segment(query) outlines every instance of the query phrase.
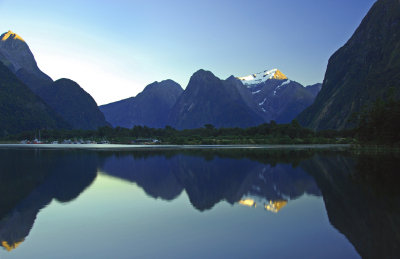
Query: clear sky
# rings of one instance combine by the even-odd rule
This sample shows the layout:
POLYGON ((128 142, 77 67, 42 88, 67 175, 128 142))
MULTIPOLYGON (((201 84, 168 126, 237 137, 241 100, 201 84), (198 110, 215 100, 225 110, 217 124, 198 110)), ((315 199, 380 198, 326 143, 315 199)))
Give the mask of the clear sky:
POLYGON ((185 88, 192 74, 200 68, 212 71, 217 77, 226 78, 231 75, 242 76, 262 71, 266 69, 278 68, 291 79, 306 85, 318 82, 322 82, 329 57, 349 39, 375 0, 246 0, 204 0, 200 1, 172 0, 167 1, 157 0, 70 0, 66 1, 48 0, 0 0, 0 11, 1 15, 0 32, 11 30, 20 35, 29 45, 41 69, 55 80, 61 78, 69 78, 77 82, 94 97, 99 105, 136 95, 149 83, 166 79, 173 79, 185 88))

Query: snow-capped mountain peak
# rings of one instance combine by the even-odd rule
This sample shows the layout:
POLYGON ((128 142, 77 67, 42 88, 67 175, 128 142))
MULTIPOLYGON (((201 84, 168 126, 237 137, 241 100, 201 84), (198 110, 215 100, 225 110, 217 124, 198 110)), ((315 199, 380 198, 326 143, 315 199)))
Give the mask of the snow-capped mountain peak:
POLYGON ((257 73, 242 77, 238 77, 238 79, 242 81, 243 84, 249 86, 259 84, 268 80, 273 79, 280 80, 284 80, 288 79, 282 72, 277 69, 274 69, 270 70, 266 70, 262 72, 257 73))

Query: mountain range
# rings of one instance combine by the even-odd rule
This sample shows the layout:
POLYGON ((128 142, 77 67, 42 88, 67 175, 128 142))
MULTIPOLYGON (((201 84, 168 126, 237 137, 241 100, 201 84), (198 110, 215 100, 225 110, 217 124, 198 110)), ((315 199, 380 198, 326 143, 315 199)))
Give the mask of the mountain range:
POLYGON ((179 129, 197 128, 209 124, 219 127, 249 127, 272 121, 279 123, 288 123, 296 118, 302 126, 317 130, 330 129, 345 129, 355 127, 357 116, 363 109, 378 99, 400 98, 400 2, 396 0, 378 0, 373 6, 348 42, 330 57, 323 83, 305 87, 289 78, 278 69, 267 70, 241 77, 231 76, 223 81, 211 72, 201 69, 193 74, 185 90, 173 80, 152 83, 136 96, 98 107, 94 99, 76 83, 68 79, 53 80, 40 70, 26 42, 18 35, 10 31, 0 36, 0 60, 5 66, 0 67, 1 72, 4 76, 0 78, 0 84, 7 85, 2 90, 1 98, 7 99, 1 103, 2 109, 0 116, 2 134, 38 128, 58 128, 93 129, 108 125, 130 128, 136 125, 158 128, 169 126, 179 129), (12 85, 18 85, 11 90, 12 85))
MULTIPOLYGON (((64 125, 70 125, 66 128, 81 129, 95 129, 99 127, 108 125, 104 117, 93 98, 76 83, 67 79, 61 79, 54 82, 52 79, 40 70, 28 45, 20 36, 10 31, 0 35, 0 61, 24 84, 29 87, 31 91, 39 97, 60 117, 66 122, 64 125)), ((58 128, 53 124, 50 124, 41 126, 45 128, 58 128)), ((21 98, 21 96, 13 96, 13 98, 21 98)))
POLYGON ((221 80, 211 72, 201 69, 193 74, 185 90, 171 80, 167 80, 160 83, 156 82, 149 85, 138 96, 101 106, 100 107, 106 118, 114 127, 120 126, 130 128, 136 125, 161 128, 168 125, 178 129, 198 128, 210 123, 216 127, 250 127, 274 120, 279 123, 290 123, 302 110, 311 105, 320 88, 320 84, 304 87, 300 84, 287 78, 284 74, 277 69, 260 73, 245 77, 236 77, 232 76, 225 80, 221 80), (259 80, 258 77, 264 78, 259 80))
MULTIPOLYGON (((18 35, 9 30, 0 36, 0 60, 7 68, 3 67, 3 73, 10 73, 15 75, 13 80, 28 87, 20 87, 19 91, 25 90, 38 97, 38 102, 43 102, 50 115, 46 116, 39 114, 37 110, 33 109, 28 112, 46 119, 34 124, 24 119, 29 115, 3 115, 3 127, 4 133, 41 128, 56 128, 93 129, 110 124, 115 127, 131 128, 136 125, 158 128, 163 128, 168 125, 181 129, 202 127, 206 124, 211 124, 217 127, 244 127, 255 126, 273 120, 279 123, 287 123, 294 119, 299 113, 312 103, 319 89, 318 85, 311 87, 304 87, 298 83, 287 78, 283 73, 276 69, 254 74, 246 77, 236 77, 232 76, 225 80, 221 80, 209 71, 200 70, 193 74, 185 90, 177 83, 171 80, 166 80, 152 83, 136 96, 98 107, 94 99, 75 82, 65 78, 54 81, 39 68, 34 57, 27 43, 18 35), (12 117, 21 120, 26 127, 5 120, 12 117)), ((9 97, 9 101, 20 99, 24 94, 9 97)), ((3 102, 3 106, 9 105, 3 102)))

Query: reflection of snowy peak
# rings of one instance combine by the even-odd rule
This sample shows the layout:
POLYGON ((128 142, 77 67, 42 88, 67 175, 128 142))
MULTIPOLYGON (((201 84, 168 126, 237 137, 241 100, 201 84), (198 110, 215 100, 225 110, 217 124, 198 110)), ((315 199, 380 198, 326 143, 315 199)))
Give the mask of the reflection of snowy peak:
POLYGON ((242 77, 238 77, 238 79, 242 81, 243 84, 248 86, 248 87, 259 84, 271 79, 282 80, 288 79, 287 78, 282 72, 277 69, 273 69, 271 70, 266 70, 262 72, 257 73, 242 77))

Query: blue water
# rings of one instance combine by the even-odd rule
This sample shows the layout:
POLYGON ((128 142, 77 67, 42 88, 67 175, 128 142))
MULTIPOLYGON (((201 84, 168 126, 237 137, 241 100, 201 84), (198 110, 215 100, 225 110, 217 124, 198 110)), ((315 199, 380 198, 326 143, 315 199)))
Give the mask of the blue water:
MULTIPOLYGON (((2 170, 0 174, 1 185, 0 214, 0 237, 1 241, 0 258, 276 258, 347 258, 374 257, 374 253, 387 253, 388 257, 397 255, 398 211, 369 203, 381 197, 364 191, 366 183, 356 183, 354 179, 359 158, 345 153, 314 153, 310 151, 283 152, 249 151, 167 151, 123 152, 27 150, 0 150, 2 170), (384 237, 373 232, 379 227, 367 225, 376 220, 375 212, 382 221, 375 223, 381 228, 391 228, 393 233, 386 233, 384 237), (393 243, 383 244, 386 239, 391 239, 393 243), (372 214, 370 222, 366 212, 372 214), (367 242, 375 243, 372 248, 367 242)), ((398 203, 397 193, 389 193, 391 205, 398 203)))

